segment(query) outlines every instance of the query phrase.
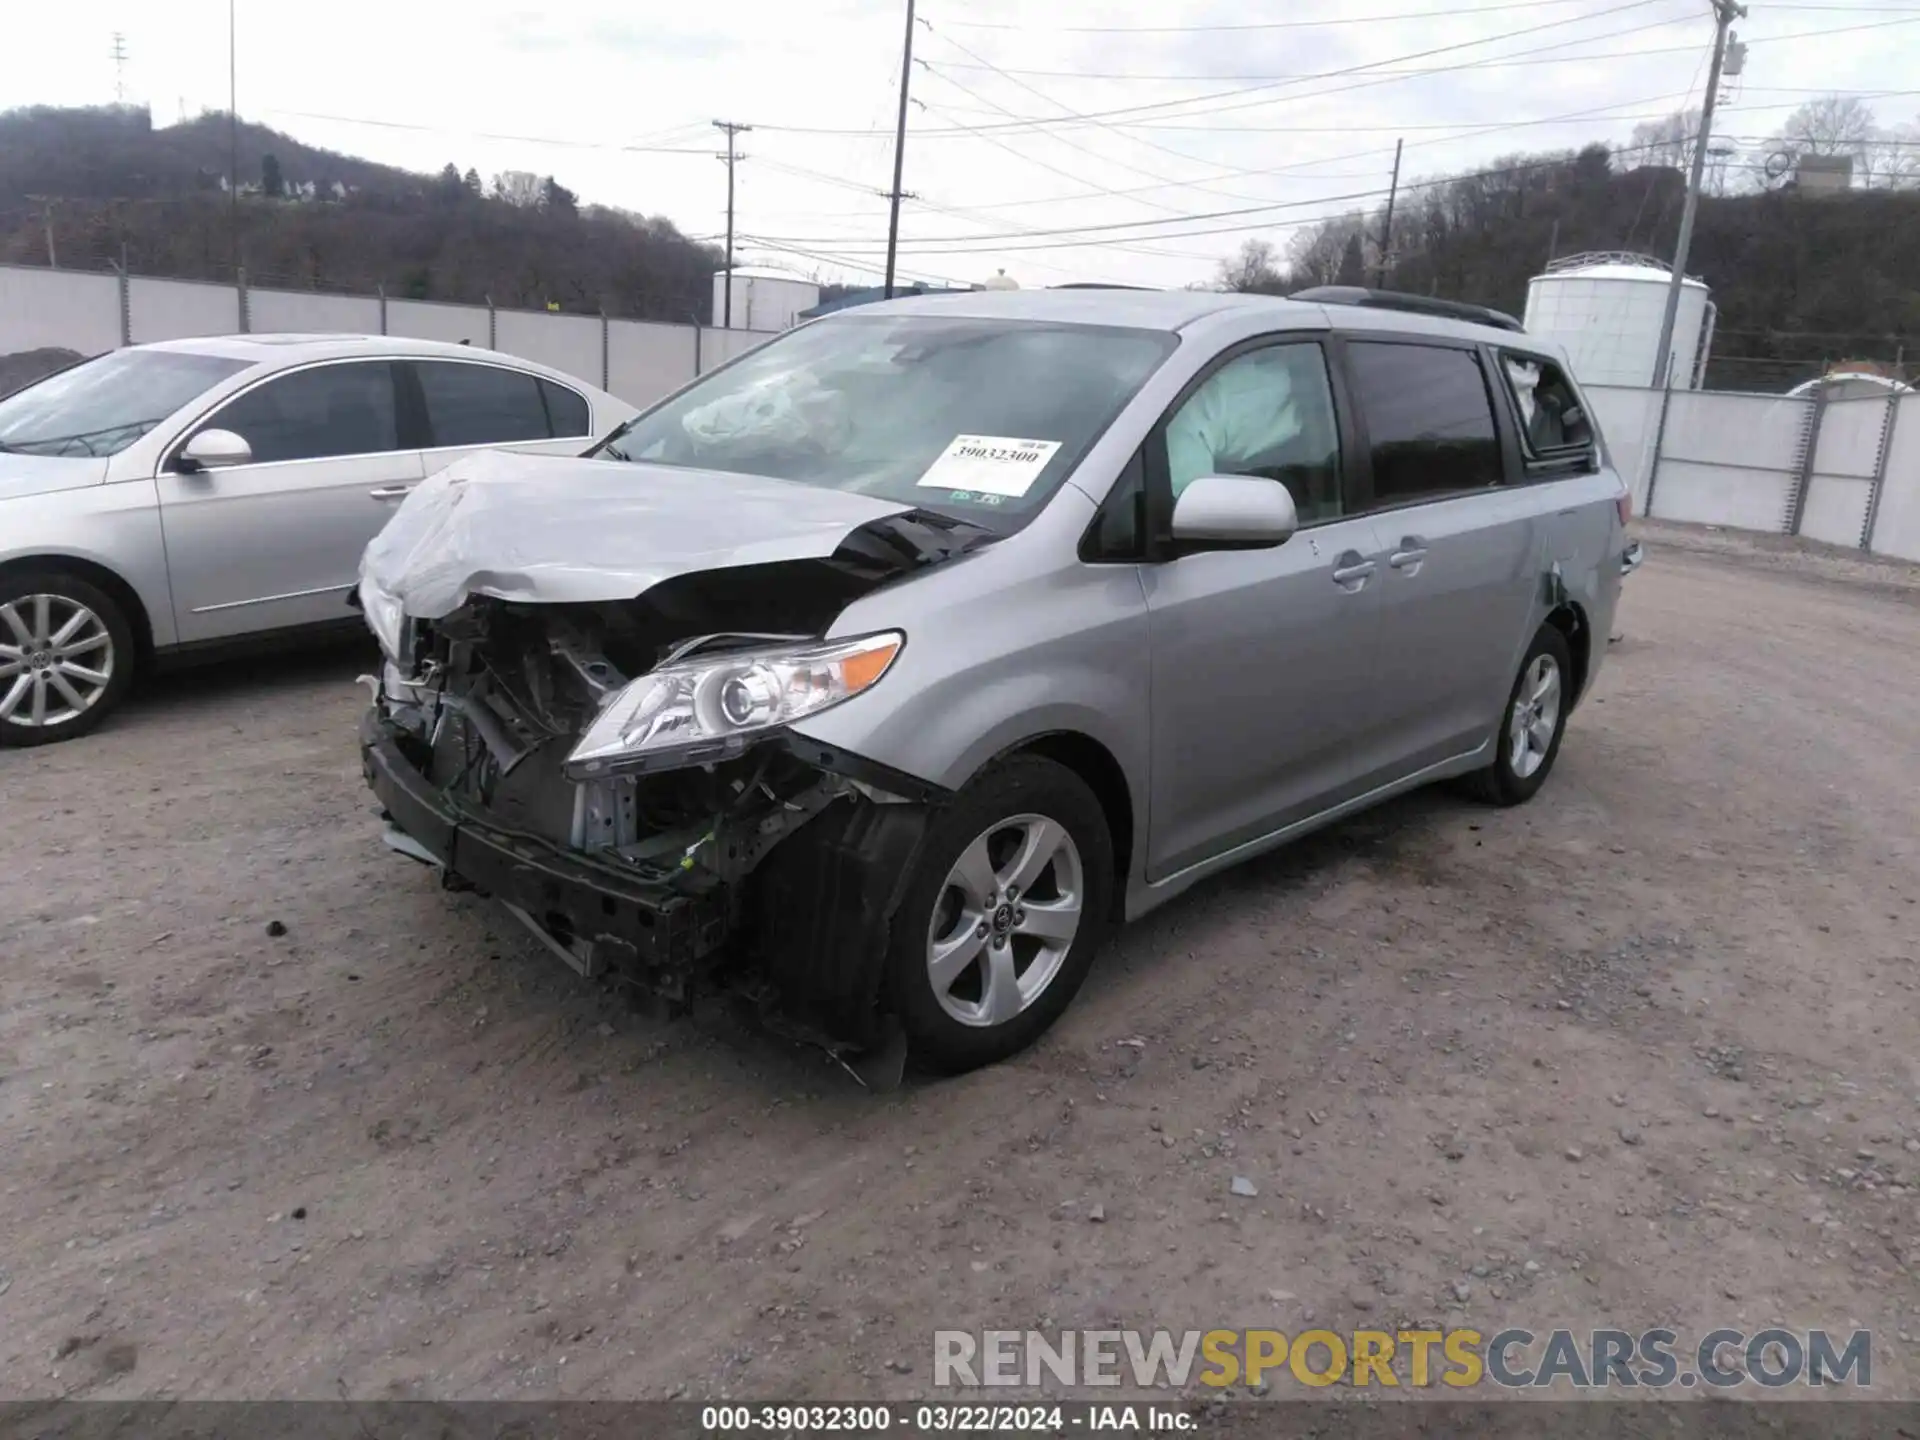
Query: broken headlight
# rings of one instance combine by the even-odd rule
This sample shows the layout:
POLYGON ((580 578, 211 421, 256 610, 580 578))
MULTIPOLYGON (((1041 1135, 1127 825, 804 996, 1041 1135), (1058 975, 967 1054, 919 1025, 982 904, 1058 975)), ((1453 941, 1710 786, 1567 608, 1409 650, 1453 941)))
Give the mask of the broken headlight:
POLYGON ((670 756, 675 763, 726 758, 773 731, 862 692, 882 678, 905 642, 901 633, 889 632, 854 640, 780 649, 724 653, 667 664, 629 683, 609 700, 585 731, 563 768, 577 780, 621 769, 649 768, 670 756))

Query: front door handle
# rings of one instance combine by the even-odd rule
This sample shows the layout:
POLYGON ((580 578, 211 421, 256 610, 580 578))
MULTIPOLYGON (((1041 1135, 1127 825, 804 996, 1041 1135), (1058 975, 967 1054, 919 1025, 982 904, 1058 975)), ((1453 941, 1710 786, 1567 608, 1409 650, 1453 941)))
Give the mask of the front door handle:
POLYGON ((414 488, 412 484, 403 484, 373 488, 369 492, 371 497, 381 501, 385 501, 402 499, 414 488))
POLYGON ((1358 553, 1350 551, 1340 557, 1340 561, 1332 572, 1332 578, 1337 585, 1354 590, 1361 588, 1369 577, 1375 573, 1377 566, 1375 561, 1361 557, 1358 553))

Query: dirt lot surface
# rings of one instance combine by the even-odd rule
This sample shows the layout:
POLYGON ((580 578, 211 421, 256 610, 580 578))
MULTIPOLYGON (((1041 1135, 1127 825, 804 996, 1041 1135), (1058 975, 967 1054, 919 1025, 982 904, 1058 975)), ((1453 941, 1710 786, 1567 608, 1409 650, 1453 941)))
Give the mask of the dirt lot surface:
POLYGON ((1054 1035, 1014 1064, 872 1097, 816 1053, 738 1031, 721 1015, 671 1025, 634 1016, 548 958, 487 901, 450 893, 379 846, 353 743, 364 657, 348 653, 163 681, 92 739, 0 757, 0 1394, 217 1397, 900 1397, 927 1393, 934 1327, 1478 1324, 1873 1328, 1876 1391, 1920 1396, 1908 1338, 1920 1330, 1920 587, 1912 572, 1655 529, 1604 672, 1540 798, 1512 812, 1422 793, 1212 882, 1122 935, 1054 1035))

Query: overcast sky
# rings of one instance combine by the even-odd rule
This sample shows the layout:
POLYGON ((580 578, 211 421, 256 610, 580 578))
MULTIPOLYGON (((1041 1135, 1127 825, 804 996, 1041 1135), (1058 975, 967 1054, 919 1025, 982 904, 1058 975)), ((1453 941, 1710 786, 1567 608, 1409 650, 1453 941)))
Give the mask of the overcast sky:
MULTIPOLYGON (((902 234, 902 275, 977 283, 1002 268, 1026 286, 1094 279, 1171 286, 1205 280, 1251 234, 1284 244, 1294 224, 1354 204, 1373 205, 1388 182, 1395 136, 1406 138, 1403 180, 1471 167, 1518 150, 1624 140, 1636 122, 1699 101, 1713 29, 1708 0, 1160 0, 1150 5, 1111 0, 923 0, 915 36, 902 234), (1015 25, 1021 9, 1047 27, 1015 25)), ((238 110, 304 141, 406 167, 550 172, 589 200, 667 216, 692 236, 723 229, 725 180, 712 119, 746 122, 737 197, 741 263, 776 263, 831 279, 865 279, 882 264, 905 0, 737 0, 721 6, 650 0, 578 0, 537 9, 519 0, 237 0, 238 110)), ((157 125, 228 104, 228 0, 0 0, 10 12, 0 66, 0 104, 99 104, 115 98, 112 34, 125 35, 127 100, 150 104, 157 125)), ((1871 100, 1883 125, 1911 122, 1920 111, 1920 2, 1755 4, 1736 32, 1751 44, 1744 75, 1726 87, 1717 135, 1766 136, 1796 104, 1821 91, 1893 92, 1871 100)))

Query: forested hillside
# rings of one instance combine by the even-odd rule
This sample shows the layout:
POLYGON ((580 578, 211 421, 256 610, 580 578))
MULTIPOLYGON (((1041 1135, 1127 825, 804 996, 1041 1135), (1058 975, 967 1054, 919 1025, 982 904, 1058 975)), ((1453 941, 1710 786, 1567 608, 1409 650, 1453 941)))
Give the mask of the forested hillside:
POLYGON ((156 129, 145 109, 105 107, 92 109, 26 109, 0 114, 0 262, 46 264, 50 243, 60 266, 102 268, 121 257, 139 274, 229 280, 238 259, 254 283, 370 293, 381 284, 394 296, 539 308, 677 320, 707 317, 719 250, 687 240, 670 221, 585 205, 556 179, 513 172, 488 180, 450 164, 439 175, 427 176, 311 147, 266 127, 244 123, 239 128, 239 197, 228 194, 229 122, 223 114, 156 129))
MULTIPOLYGON (((1848 359, 1905 364, 1910 379, 1920 348, 1920 189, 1876 189, 1817 195, 1782 189, 1702 198, 1688 269, 1709 283, 1720 312, 1707 384, 1714 388, 1779 390, 1848 359)), ((1514 156, 1468 175, 1415 183, 1399 195, 1386 278, 1389 288, 1485 303, 1520 315, 1529 281, 1553 257, 1594 250, 1631 250, 1669 257, 1675 245, 1685 189, 1684 173, 1671 164, 1619 169, 1617 155, 1599 145, 1577 152, 1514 156)), ((1251 241, 1222 277, 1233 286, 1281 293, 1311 283, 1377 283, 1383 213, 1344 215, 1296 232, 1282 252, 1269 242, 1251 241)))

